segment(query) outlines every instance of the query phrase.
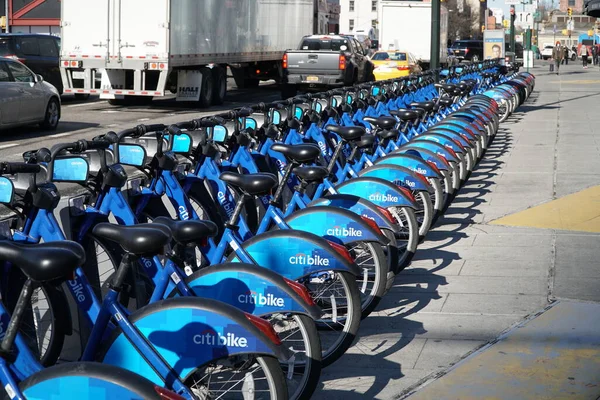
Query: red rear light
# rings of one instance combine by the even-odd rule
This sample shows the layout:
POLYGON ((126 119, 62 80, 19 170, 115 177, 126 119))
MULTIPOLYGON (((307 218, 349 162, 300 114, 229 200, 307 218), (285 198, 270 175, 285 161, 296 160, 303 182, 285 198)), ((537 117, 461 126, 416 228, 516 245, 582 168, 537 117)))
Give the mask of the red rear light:
POLYGON ((441 171, 439 169, 434 163, 430 161, 426 161, 426 162, 436 173, 441 174, 441 171))
POLYGON ((354 259, 353 259, 348 251, 345 246, 329 241, 328 240, 329 245, 339 254, 347 261, 350 263, 354 263, 354 259))
POLYGON ((2 57, 8 58, 19 61, 19 62, 24 63, 26 59, 20 58, 16 55, 6 55, 2 57))
POLYGON ((426 177, 423 175, 419 173, 415 173, 416 178, 422 181, 426 186, 430 186, 430 184, 426 177))
POLYGON ((339 69, 341 70, 345 70, 346 68, 346 57, 344 55, 340 55, 339 58, 339 69))
POLYGON ((270 339, 273 343, 277 345, 281 345, 281 341, 269 322, 262 319, 251 314, 245 313, 246 318, 257 328, 270 339))
POLYGON ((283 69, 287 69, 288 67, 288 55, 286 54, 283 55, 282 65, 283 69))
POLYGON ((390 211, 385 208, 378 206, 376 206, 379 212, 380 212, 387 218, 389 222, 395 223, 396 220, 395 219, 390 211))
POLYGON ((286 278, 283 278, 286 284, 291 288, 308 304, 312 306, 316 304, 313 299, 308 290, 304 285, 298 282, 293 281, 286 278))
POLYGON ((379 234, 383 234, 376 222, 367 217, 361 216, 362 220, 372 228, 379 234))
POLYGON ((185 398, 171 391, 159 386, 155 385, 154 387, 154 391, 158 394, 161 399, 172 400, 185 400, 185 398))
POLYGON ((411 68, 408 66, 400 66, 396 68, 401 71, 409 70, 411 68))
POLYGON ((469 51, 468 47, 466 50, 465 48, 465 56, 469 51))
POLYGON ((414 202, 416 201, 411 191, 408 189, 404 187, 400 186, 398 186, 398 189, 405 194, 405 196, 409 198, 412 202, 414 202))

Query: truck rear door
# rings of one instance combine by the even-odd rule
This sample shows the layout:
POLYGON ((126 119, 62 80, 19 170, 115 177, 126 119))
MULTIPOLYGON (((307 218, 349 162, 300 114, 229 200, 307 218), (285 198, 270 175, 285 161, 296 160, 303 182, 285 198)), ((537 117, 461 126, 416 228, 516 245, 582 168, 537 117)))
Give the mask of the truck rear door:
POLYGON ((292 73, 313 73, 317 74, 322 73, 331 73, 339 71, 341 51, 347 51, 351 49, 349 41, 345 39, 315 38, 308 38, 303 40, 297 52, 291 52, 288 56, 288 70, 292 73))
POLYGON ((168 30, 170 13, 169 0, 114 0, 118 6, 117 10, 119 25, 115 28, 116 36, 114 43, 114 53, 125 59, 154 59, 159 58, 164 59, 168 58, 169 44, 169 34, 168 30))
POLYGON ((109 16, 111 0, 96 0, 92 1, 72 0, 62 0, 62 10, 61 23, 62 27, 61 38, 61 57, 75 56, 78 58, 107 58, 110 56, 109 47, 109 16))

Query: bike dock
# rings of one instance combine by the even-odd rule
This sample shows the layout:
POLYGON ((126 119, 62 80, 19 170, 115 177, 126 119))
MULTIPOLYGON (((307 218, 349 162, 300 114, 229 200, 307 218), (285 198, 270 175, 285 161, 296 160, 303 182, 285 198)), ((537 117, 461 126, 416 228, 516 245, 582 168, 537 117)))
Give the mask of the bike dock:
POLYGON ((394 287, 371 316, 363 321, 357 342, 337 363, 323 372, 321 388, 314 397, 318 399, 379 398, 441 399, 492 398, 496 399, 545 398, 597 399, 600 395, 600 299, 598 263, 600 252, 600 117, 597 111, 597 100, 600 93, 600 74, 596 69, 582 70, 580 65, 561 66, 561 75, 548 74, 545 65, 530 71, 536 75, 536 88, 530 98, 501 127, 493 143, 446 213, 429 233, 410 267, 397 277, 394 287))

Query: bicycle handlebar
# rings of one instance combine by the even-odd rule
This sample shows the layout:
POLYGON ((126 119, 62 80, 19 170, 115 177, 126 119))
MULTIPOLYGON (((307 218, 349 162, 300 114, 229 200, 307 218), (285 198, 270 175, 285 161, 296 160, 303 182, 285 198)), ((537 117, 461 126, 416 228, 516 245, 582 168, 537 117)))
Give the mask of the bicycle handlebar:
POLYGON ((0 165, 0 175, 5 174, 13 175, 19 173, 37 173, 41 171, 40 165, 36 164, 31 164, 23 162, 2 162, 0 165))

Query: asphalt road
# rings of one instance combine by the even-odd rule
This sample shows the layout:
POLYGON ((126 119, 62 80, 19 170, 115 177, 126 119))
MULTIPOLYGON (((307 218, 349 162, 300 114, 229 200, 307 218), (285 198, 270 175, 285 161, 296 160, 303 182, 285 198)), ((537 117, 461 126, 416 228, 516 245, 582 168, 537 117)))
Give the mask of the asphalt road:
POLYGON ((36 126, 19 128, 0 132, 0 161, 20 161, 23 152, 44 147, 50 148, 53 144, 83 139, 90 139, 111 130, 116 131, 132 127, 138 124, 163 123, 173 123, 218 113, 227 110, 264 101, 275 101, 280 97, 277 85, 268 82, 254 89, 237 89, 230 78, 228 97, 225 104, 207 109, 201 109, 193 105, 176 102, 174 96, 154 100, 151 105, 137 106, 111 106, 106 100, 101 100, 96 96, 84 101, 75 100, 73 96, 62 96, 62 116, 57 130, 52 132, 44 131, 36 126))

